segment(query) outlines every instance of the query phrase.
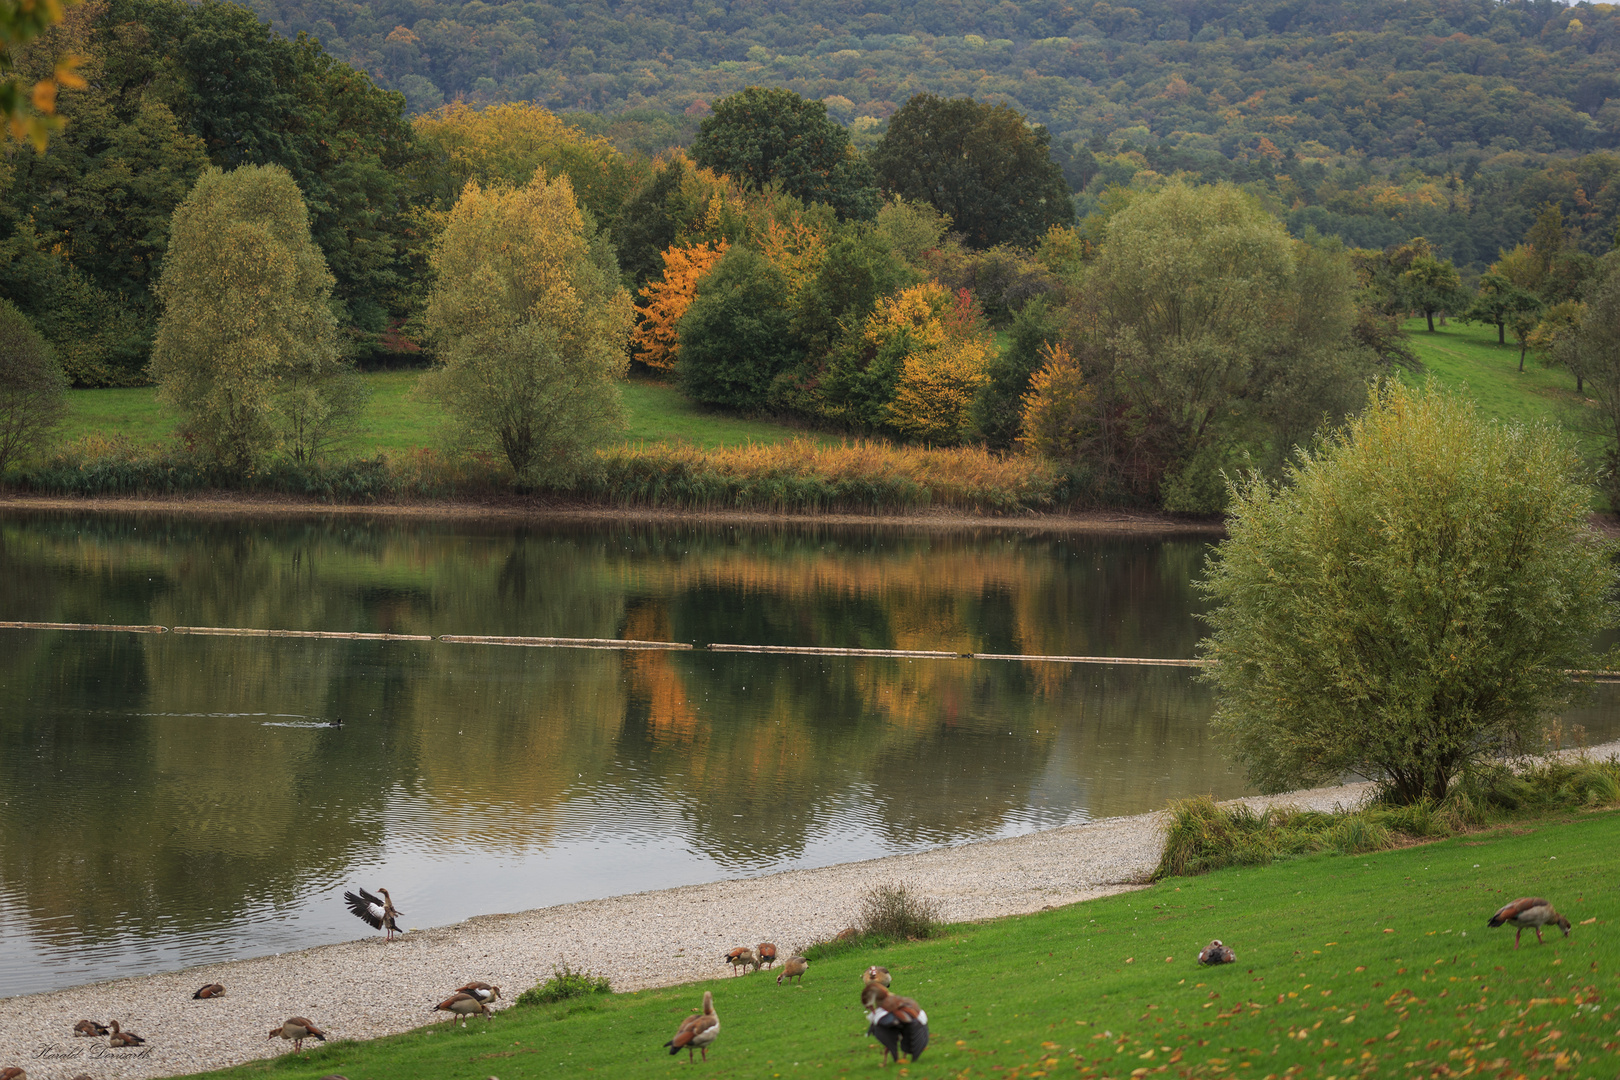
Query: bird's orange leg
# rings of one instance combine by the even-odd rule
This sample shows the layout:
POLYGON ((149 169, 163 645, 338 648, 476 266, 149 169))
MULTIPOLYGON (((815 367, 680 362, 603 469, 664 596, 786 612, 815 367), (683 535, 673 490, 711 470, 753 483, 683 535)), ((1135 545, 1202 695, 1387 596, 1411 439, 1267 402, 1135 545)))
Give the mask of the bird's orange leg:
POLYGON ((1539 925, 1536 929, 1536 933, 1538 945, 1543 943, 1542 934, 1542 929, 1539 925))
POLYGON ((1515 945, 1516 951, 1520 946, 1519 940, 1522 933, 1522 927, 1520 927, 1516 930, 1515 945))

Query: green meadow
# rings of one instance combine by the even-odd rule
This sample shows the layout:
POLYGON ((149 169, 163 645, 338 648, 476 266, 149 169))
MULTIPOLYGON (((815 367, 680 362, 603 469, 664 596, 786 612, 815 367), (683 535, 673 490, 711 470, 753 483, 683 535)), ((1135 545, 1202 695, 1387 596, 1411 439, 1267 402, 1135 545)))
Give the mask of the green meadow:
MULTIPOLYGON (((861 970, 875 962, 892 969, 895 991, 917 999, 930 1013, 931 1043, 921 1061, 898 1074, 918 1078, 1083 1076, 1282 1077, 1549 1076, 1611 1078, 1620 1055, 1620 938, 1620 811, 1540 819, 1440 842, 1362 856, 1313 856, 1257 869, 1227 870, 1037 914, 951 927, 938 939, 851 951, 813 962, 802 986, 778 986, 768 972, 659 990, 578 999, 553 1006, 517 1006, 463 1028, 445 1022, 374 1042, 339 1042, 206 1076, 316 1078, 338 1072, 352 1080, 435 1078, 663 1077, 697 1069, 711 1078, 880 1076, 878 1045, 866 1037, 858 999, 861 970), (1516 951, 1511 929, 1486 930, 1486 920, 1502 904, 1529 893, 1549 897, 1575 925, 1567 941, 1554 929, 1542 945, 1530 931, 1516 951), (707 1063, 691 1066, 660 1048, 711 989, 722 1026, 707 1063), (1237 964, 1198 968, 1197 950, 1215 936, 1236 948, 1237 964)), ((467 975, 447 971, 447 989, 467 975)))
MULTIPOLYGON (((690 401, 672 384, 633 379, 621 384, 628 420, 624 439, 631 443, 682 443, 707 449, 753 443, 776 443, 805 433, 802 429, 766 421, 743 418, 707 410, 690 401)), ((412 394, 419 370, 371 372, 362 376, 371 393, 357 433, 348 448, 354 455, 368 457, 381 453, 393 457, 406 455, 420 448, 439 445, 442 415, 437 406, 412 394)), ((178 419, 159 405, 154 387, 70 390, 68 419, 59 436, 66 442, 92 435, 123 436, 143 445, 173 438, 178 419)))
POLYGON ((1576 378, 1566 369, 1543 366, 1533 351, 1526 357, 1523 373, 1518 372, 1519 348, 1515 343, 1498 344, 1494 326, 1450 322, 1430 335, 1422 318, 1407 320, 1408 342, 1428 372, 1449 386, 1465 387, 1487 417, 1532 421, 1545 418, 1570 427, 1580 427, 1580 415, 1585 407, 1575 392, 1576 378))

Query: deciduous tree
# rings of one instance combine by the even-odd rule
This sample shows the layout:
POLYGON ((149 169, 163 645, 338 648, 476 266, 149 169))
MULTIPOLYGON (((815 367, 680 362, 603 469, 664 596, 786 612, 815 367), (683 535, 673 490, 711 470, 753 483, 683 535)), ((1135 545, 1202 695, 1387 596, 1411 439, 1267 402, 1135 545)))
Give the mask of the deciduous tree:
POLYGON ((1023 115, 1010 107, 977 102, 970 98, 947 99, 919 93, 892 117, 882 143, 870 155, 882 191, 933 205, 974 248, 987 248, 999 243, 1033 246, 1052 224, 1069 224, 1075 218, 1069 188, 1050 150, 1051 137, 1043 125, 1028 126, 1023 115))
POLYGON ((671 247, 663 253, 664 270, 660 278, 645 285, 637 294, 643 299, 639 320, 631 337, 631 345, 638 361, 654 369, 669 371, 675 369, 680 347, 678 324, 695 298, 700 280, 723 257, 729 246, 723 239, 717 246, 671 247))
POLYGON ((43 447, 66 414, 67 381, 48 345, 24 316, 10 301, 0 298, 0 475, 19 458, 43 447))
POLYGON ((851 149, 847 131, 828 117, 825 103, 806 100, 791 90, 752 86, 714 102, 712 115, 703 121, 691 149, 694 161, 758 190, 774 183, 785 193, 806 202, 820 202, 832 206, 842 218, 869 219, 878 208, 870 167, 851 149))
POLYGON ((185 430, 220 462, 244 471, 282 447, 304 461, 317 452, 333 426, 359 406, 348 383, 353 369, 341 358, 331 303, 333 278, 310 234, 308 213, 293 178, 279 166, 244 166, 230 172, 209 168, 174 214, 167 257, 156 289, 163 306, 153 350, 152 369, 162 402, 183 412, 185 430))
POLYGON ((591 453, 624 423, 618 383, 625 370, 633 306, 618 277, 611 250, 576 204, 570 180, 537 174, 524 187, 484 187, 470 180, 450 214, 432 259, 437 281, 428 299, 425 318, 443 365, 423 378, 425 391, 445 404, 468 444, 503 455, 521 481, 547 483, 567 480, 588 465, 591 453))
POLYGON ((1261 791, 1278 791, 1356 774, 1380 781, 1399 801, 1441 800, 1457 773, 1475 762, 1536 749, 1543 722, 1568 702, 1575 686, 1565 669, 1593 668, 1592 642, 1617 622, 1611 549, 1589 526, 1590 490, 1580 483, 1581 463, 1573 443, 1551 426, 1489 423, 1461 395, 1385 382, 1359 417, 1296 459, 1279 485, 1253 474, 1234 483, 1227 539, 1218 546, 1200 586, 1213 603, 1201 652, 1219 696, 1213 727, 1229 740, 1261 791))

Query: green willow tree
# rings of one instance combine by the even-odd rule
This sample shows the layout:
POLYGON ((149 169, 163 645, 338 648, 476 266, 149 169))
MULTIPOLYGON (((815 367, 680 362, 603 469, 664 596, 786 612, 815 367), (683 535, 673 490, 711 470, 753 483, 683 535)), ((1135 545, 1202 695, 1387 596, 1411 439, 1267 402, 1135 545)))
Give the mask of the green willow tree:
POLYGON ((13 462, 45 445, 67 413, 67 381, 48 345, 27 319, 10 301, 0 298, 0 475, 13 462))
POLYGON ((424 391, 444 403, 469 446, 503 455, 521 482, 562 483, 586 467, 595 448, 624 425, 618 382, 626 370, 634 305, 620 282, 611 250, 576 204, 571 182, 564 176, 548 181, 542 172, 523 187, 467 185, 448 218, 432 259, 437 281, 427 300, 426 321, 443 365, 423 378, 424 391))
POLYGON ((1597 667, 1590 645, 1600 632, 1617 624, 1613 547, 1589 528, 1590 496, 1575 445, 1552 426, 1488 423, 1468 400, 1430 384, 1419 391, 1392 380, 1376 387, 1364 413, 1300 456, 1279 485, 1253 474, 1232 484, 1228 538, 1217 548, 1199 588, 1213 601, 1210 636, 1200 646, 1219 700, 1212 726, 1232 743, 1255 784, 1268 793, 1336 779, 1349 772, 1377 780, 1400 802, 1443 799, 1453 779, 1472 763, 1536 749, 1544 722, 1569 701, 1576 686, 1565 670, 1597 667))
POLYGON ((297 185, 286 171, 276 166, 247 166, 228 172, 209 168, 174 213, 167 254, 156 290, 162 305, 150 370, 159 387, 159 401, 183 412, 185 432, 224 466, 244 472, 282 449, 301 462, 311 459, 359 408, 353 370, 339 354, 337 324, 331 309, 333 278, 310 234, 309 217, 297 185))

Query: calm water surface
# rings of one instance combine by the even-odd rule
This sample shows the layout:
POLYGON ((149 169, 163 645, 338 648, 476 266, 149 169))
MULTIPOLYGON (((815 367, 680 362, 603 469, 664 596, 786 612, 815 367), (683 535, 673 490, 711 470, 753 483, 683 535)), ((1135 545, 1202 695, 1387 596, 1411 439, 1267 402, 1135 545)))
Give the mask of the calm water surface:
MULTIPOLYGON (((569 650, 495 646, 0 630, 0 996, 323 943, 370 933, 341 906, 344 888, 388 886, 411 928, 587 898, 864 858, 1156 808, 1175 795, 1245 790, 1205 733, 1211 694, 1185 670, 1004 662, 569 650)), ((1208 540, 851 529, 597 526, 568 528, 313 519, 229 523, 140 517, 12 514, 0 519, 0 619, 439 634, 527 635, 1062 655, 1191 657, 1200 632, 1190 579, 1199 572, 1208 540)), ((1612 694, 1576 716, 1598 738, 1620 734, 1612 694)))

